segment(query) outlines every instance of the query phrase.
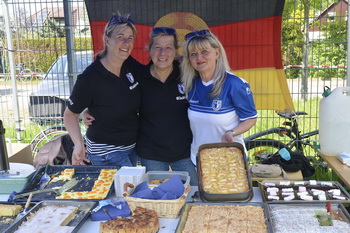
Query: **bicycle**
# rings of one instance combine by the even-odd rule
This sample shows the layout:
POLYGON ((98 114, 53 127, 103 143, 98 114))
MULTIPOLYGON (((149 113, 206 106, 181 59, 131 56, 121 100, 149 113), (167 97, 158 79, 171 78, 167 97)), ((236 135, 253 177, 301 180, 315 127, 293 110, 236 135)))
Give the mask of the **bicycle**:
POLYGON ((301 115, 307 115, 307 112, 281 112, 275 111, 279 116, 286 119, 286 121, 282 123, 283 127, 277 127, 265 130, 252 135, 244 139, 246 148, 248 153, 248 156, 257 160, 263 160, 276 153, 281 149, 285 148, 290 151, 291 151, 305 155, 305 147, 307 146, 311 147, 311 149, 315 150, 315 145, 311 142, 310 138, 319 134, 319 130, 315 130, 310 132, 305 133, 301 133, 297 119, 301 115), (265 138, 264 136, 268 136, 270 138, 265 138), (287 138, 287 142, 285 142, 285 138, 287 138), (278 140, 276 138, 277 136, 278 140))
POLYGON ((32 74, 33 72, 28 68, 23 64, 25 63, 19 63, 16 67, 15 71, 16 73, 16 77, 19 81, 26 82, 30 82, 32 79, 32 74))
MULTIPOLYGON (((38 152, 41 147, 48 142, 68 133, 67 128, 63 125, 55 125, 40 131, 32 140, 30 144, 32 153, 34 159, 38 152)), ((85 137, 86 130, 86 126, 81 122, 83 121, 78 121, 80 122, 80 126, 83 137, 85 137)))

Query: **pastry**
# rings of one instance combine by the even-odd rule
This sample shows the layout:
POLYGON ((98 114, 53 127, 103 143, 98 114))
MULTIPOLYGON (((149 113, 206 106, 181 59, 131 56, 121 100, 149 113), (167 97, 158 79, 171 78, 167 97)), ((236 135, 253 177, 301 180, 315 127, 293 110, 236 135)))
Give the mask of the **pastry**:
POLYGON ((265 221, 265 217, 264 212, 262 208, 258 206, 247 206, 225 205, 193 205, 189 211, 187 219, 182 233, 222 232, 258 232, 260 233, 267 232, 267 227, 265 221))
POLYGON ((12 205, 4 204, 0 204, 0 217, 5 216, 15 216, 23 210, 21 209, 23 209, 21 205, 12 205))
POLYGON ((71 192, 64 192, 59 196, 55 198, 57 199, 104 199, 107 195, 109 191, 114 179, 114 175, 117 171, 117 169, 102 169, 99 175, 97 180, 95 181, 91 191, 71 192))
POLYGON ((237 148, 229 148, 224 147, 220 148, 210 148, 204 149, 200 151, 200 167, 202 175, 203 187, 203 191, 210 193, 237 193, 246 192, 249 190, 248 179, 242 152, 237 148))
POLYGON ((15 232, 16 233, 40 232, 59 232, 65 233, 72 232, 75 228, 71 226, 67 226, 70 221, 74 219, 77 211, 78 211, 78 207, 73 206, 57 205, 50 206, 44 206, 40 208, 34 213, 25 221, 23 222, 15 232))
POLYGON ((146 209, 141 207, 137 207, 133 212, 133 214, 131 217, 123 218, 119 218, 100 223, 100 233, 124 233, 128 232, 147 233, 156 233, 159 229, 159 219, 155 211, 146 209))

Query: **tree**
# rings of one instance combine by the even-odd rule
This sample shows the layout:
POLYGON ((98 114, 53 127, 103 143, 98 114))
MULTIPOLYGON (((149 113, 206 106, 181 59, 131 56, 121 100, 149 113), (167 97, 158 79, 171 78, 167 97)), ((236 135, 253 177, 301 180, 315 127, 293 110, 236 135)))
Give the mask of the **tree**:
POLYGON ((54 19, 50 18, 47 18, 47 19, 44 26, 39 28, 38 31, 39 36, 42 37, 47 38, 52 37, 56 38, 57 37, 65 37, 65 33, 64 28, 57 23, 54 19))

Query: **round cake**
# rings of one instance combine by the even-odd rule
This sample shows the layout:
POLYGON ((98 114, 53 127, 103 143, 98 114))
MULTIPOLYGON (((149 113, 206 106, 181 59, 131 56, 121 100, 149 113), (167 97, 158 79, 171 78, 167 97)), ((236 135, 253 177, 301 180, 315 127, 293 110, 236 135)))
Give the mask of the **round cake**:
POLYGON ((100 223, 100 233, 120 233, 128 232, 149 233, 156 233, 159 229, 159 219, 156 212, 152 210, 146 209, 141 207, 137 207, 133 212, 133 214, 131 217, 123 218, 119 218, 100 223))

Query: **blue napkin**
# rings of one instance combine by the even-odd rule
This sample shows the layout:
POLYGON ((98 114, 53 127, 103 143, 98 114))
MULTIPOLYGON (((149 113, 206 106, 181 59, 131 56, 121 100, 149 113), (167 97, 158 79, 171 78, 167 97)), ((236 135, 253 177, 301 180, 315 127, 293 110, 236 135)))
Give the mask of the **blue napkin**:
POLYGON ((113 205, 111 204, 104 206, 96 212, 92 211, 91 214, 91 220, 94 221, 98 221, 111 220, 111 218, 112 216, 112 219, 116 219, 118 217, 128 217, 132 214, 130 214, 130 210, 126 202, 120 202, 113 205), (104 208, 105 210, 105 211, 103 210, 104 208), (109 214, 110 216, 107 215, 109 214))
POLYGON ((134 191, 130 196, 133 197, 146 199, 159 200, 168 200, 177 199, 181 197, 183 195, 184 191, 184 186, 180 177, 180 176, 177 175, 170 178, 170 179, 156 187, 152 190, 148 187, 148 185, 146 181, 141 183, 136 187, 134 191))

